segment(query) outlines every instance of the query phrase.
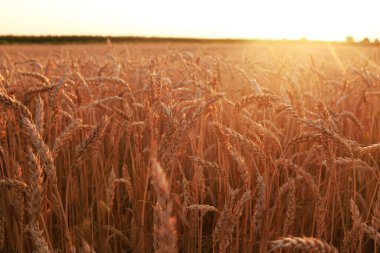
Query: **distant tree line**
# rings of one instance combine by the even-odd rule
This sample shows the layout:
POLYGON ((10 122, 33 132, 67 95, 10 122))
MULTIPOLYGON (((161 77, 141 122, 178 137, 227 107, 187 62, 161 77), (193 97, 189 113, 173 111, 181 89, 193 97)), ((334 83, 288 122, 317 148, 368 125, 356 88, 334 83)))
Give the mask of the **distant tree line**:
POLYGON ((356 43, 355 44, 354 37, 350 36, 347 36, 346 39, 346 43, 351 44, 369 45, 380 46, 380 45, 379 39, 376 38, 372 43, 371 40, 369 38, 365 38, 360 41, 356 43))
MULTIPOLYGON (((35 44, 62 44, 73 43, 71 44, 80 43, 105 43, 109 40, 114 43, 123 42, 184 42, 229 43, 248 43, 264 41, 265 42, 283 42, 290 43, 294 42, 321 43, 330 43, 332 42, 316 41, 311 41, 304 38, 297 40, 271 40, 249 39, 213 39, 191 38, 177 38, 155 37, 146 37, 124 36, 54 36, 26 36, 4 35, 0 35, 0 44, 26 44, 30 43, 35 44)), ((339 44, 345 43, 359 45, 367 45, 380 46, 379 40, 377 39, 372 42, 367 38, 366 38, 359 42, 355 42, 353 36, 346 36, 346 42, 333 42, 339 44)))
POLYGON ((123 42, 243 42, 248 40, 234 39, 211 39, 189 38, 177 38, 155 37, 146 37, 124 36, 19 36, 8 35, 4 36, 0 36, 0 44, 22 44, 27 43, 44 44, 48 44, 85 43, 105 43, 109 40, 114 43, 123 42))
POLYGON ((0 36, 0 43, 3 44, 11 44, 15 43, 17 44, 30 43, 34 43, 38 44, 43 43, 53 43, 51 44, 58 43, 101 43, 106 41, 106 38, 95 36, 18 36, 8 35, 6 36, 0 36))
POLYGON ((121 36, 19 36, 7 35, 5 36, 0 36, 0 44, 21 44, 26 43, 47 44, 76 43, 104 43, 108 40, 116 43, 119 42, 159 42, 163 41, 184 42, 200 42, 205 40, 203 39, 179 38, 148 37, 121 36))

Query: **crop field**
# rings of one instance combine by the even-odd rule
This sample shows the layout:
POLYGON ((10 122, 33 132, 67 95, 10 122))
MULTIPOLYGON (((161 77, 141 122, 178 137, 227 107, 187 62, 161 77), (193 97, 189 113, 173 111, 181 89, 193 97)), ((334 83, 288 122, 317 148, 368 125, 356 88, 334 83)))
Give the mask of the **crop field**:
POLYGON ((45 252, 69 253, 178 252, 380 252, 380 47, 335 44, 268 42, 244 43, 147 43, 109 44, 81 45, 0 45, 0 252, 10 253, 45 252))

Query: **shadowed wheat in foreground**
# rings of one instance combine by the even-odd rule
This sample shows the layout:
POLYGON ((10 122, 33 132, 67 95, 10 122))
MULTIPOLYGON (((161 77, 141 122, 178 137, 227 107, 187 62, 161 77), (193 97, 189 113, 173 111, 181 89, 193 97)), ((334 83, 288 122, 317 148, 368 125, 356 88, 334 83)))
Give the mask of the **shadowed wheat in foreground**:
POLYGON ((379 252, 380 204, 379 179, 380 129, 380 52, 375 48, 343 46, 268 44, 254 45, 195 44, 155 45, 95 45, 86 47, 68 46, 61 49, 57 46, 4 47, 0 59, 0 252, 295 252, 379 252))

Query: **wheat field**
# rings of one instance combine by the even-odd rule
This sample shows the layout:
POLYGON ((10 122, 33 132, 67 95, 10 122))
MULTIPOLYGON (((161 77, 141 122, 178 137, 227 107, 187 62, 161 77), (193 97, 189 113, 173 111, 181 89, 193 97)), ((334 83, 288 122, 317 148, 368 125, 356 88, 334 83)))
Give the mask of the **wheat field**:
POLYGON ((0 252, 68 252, 73 253, 162 252, 380 252, 380 169, 380 48, 334 44, 268 43, 247 44, 189 44, 147 43, 83 45, 2 45, 0 51, 0 252))

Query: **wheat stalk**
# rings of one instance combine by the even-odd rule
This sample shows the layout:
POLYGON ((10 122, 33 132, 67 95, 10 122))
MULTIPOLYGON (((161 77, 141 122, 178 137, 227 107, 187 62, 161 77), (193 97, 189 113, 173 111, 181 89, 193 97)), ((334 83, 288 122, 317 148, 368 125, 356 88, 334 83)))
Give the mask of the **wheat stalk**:
POLYGON ((63 130, 59 136, 55 139, 51 154, 55 158, 57 157, 59 152, 62 148, 65 145, 70 142, 70 141, 73 137, 74 133, 79 127, 81 125, 81 121, 79 120, 74 120, 63 130))
POLYGON ((26 231, 29 232, 30 236, 32 240, 33 246, 33 252, 40 253, 49 253, 52 251, 50 251, 46 241, 43 236, 42 231, 39 229, 38 224, 37 222, 32 222, 27 226, 26 231))
POLYGON ((266 193, 266 188, 264 180, 262 176, 258 174, 256 181, 257 186, 258 190, 256 202, 254 208, 253 222, 254 230, 256 234, 260 234, 262 226, 262 222, 265 205, 266 193))
POLYGON ((39 96, 36 100, 35 118, 35 124, 37 129, 41 136, 45 135, 44 134, 44 121, 45 117, 44 106, 42 99, 39 96))
POLYGON ((20 191, 26 191, 27 189, 27 184, 22 181, 14 179, 8 178, 2 178, 4 179, 0 179, 0 186, 11 187, 12 187, 20 191))
POLYGON ((29 214, 29 219, 32 221, 36 221, 39 215, 42 208, 43 178, 43 173, 42 169, 40 165, 39 158, 35 155, 29 146, 27 153, 28 161, 28 171, 27 169, 28 174, 29 182, 27 194, 27 200, 28 205, 27 210, 29 214))
POLYGON ((214 229, 213 236, 213 240, 214 246, 219 242, 219 252, 225 252, 230 243, 230 239, 236 226, 238 225, 240 218, 242 214, 243 206, 246 202, 250 200, 251 196, 251 191, 247 190, 236 203, 236 198, 239 191, 237 190, 230 191, 230 192, 223 209, 220 213, 220 216, 216 225, 214 229))
POLYGON ((30 101, 32 96, 42 95, 44 93, 51 92, 54 88, 55 90, 56 85, 54 84, 55 85, 50 85, 34 88, 30 89, 24 93, 23 99, 23 103, 26 104, 28 104, 30 101))
POLYGON ((107 206, 111 209, 112 209, 114 201, 115 193, 116 181, 116 177, 114 169, 112 168, 109 175, 108 180, 106 195, 106 200, 107 206))
POLYGON ((291 236, 287 237, 283 237, 277 240, 271 241, 270 244, 272 249, 267 253, 272 252, 278 249, 283 249, 300 250, 304 252, 325 253, 338 253, 338 250, 333 246, 325 242, 315 238, 309 237, 298 237, 291 236))
POLYGON ((50 79, 45 76, 36 72, 19 72, 20 75, 25 76, 32 77, 41 81, 46 85, 50 85, 50 79))
POLYGON ((168 181, 164 172, 160 165, 154 157, 151 158, 152 166, 152 183, 154 187, 155 191, 157 195, 158 210, 159 216, 159 227, 155 233, 158 233, 157 237, 158 243, 158 249, 154 252, 161 253, 171 253, 178 252, 177 246, 177 242, 176 219, 172 215, 172 204, 170 196, 168 181))
POLYGON ((32 118, 32 114, 30 112, 28 108, 15 99, 9 96, 3 92, 1 90, 0 95, 0 104, 2 104, 5 106, 14 110, 19 118, 24 117, 28 117, 26 118, 30 119, 32 118))
POLYGON ((4 250, 6 245, 5 244, 5 229, 6 231, 5 227, 6 223, 5 225, 5 218, 2 216, 0 216, 0 252, 4 250))
POLYGON ((99 124, 92 130, 80 144, 76 147, 75 164, 77 164, 81 161, 87 158, 91 152, 92 151, 96 151, 96 149, 101 140, 105 134, 106 131, 110 123, 110 118, 106 116, 104 116, 101 120, 99 124))
POLYGON ((286 210, 284 226, 284 234, 289 234, 289 231, 295 220, 296 214, 296 197, 295 180, 293 179, 292 178, 289 182, 289 188, 287 201, 286 206, 286 210))

